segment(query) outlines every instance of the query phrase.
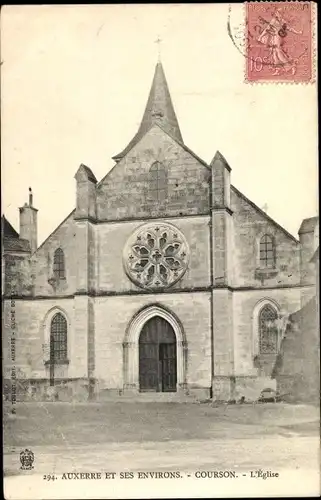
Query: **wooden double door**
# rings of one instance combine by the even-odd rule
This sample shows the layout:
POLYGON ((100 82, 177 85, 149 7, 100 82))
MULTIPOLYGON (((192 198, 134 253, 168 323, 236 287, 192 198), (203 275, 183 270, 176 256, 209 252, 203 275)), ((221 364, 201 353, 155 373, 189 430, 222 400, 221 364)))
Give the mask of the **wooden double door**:
POLYGON ((155 316, 146 323, 142 329, 139 340, 139 375, 140 391, 169 392, 175 392, 177 381, 177 354, 176 337, 172 327, 165 319, 155 316))

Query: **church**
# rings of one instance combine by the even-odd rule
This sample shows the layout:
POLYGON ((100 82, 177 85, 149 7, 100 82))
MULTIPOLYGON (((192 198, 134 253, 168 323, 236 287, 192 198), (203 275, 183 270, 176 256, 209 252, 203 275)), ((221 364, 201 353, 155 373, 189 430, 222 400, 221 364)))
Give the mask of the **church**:
POLYGON ((14 384, 18 398, 33 400, 103 400, 112 397, 152 398, 156 400, 212 399, 219 401, 256 400, 264 389, 276 389, 276 380, 271 376, 283 339, 289 317, 306 305, 316 294, 315 266, 310 262, 318 246, 318 217, 304 219, 295 238, 231 184, 231 168, 221 152, 217 151, 210 163, 206 163, 184 143, 161 62, 158 62, 139 129, 125 149, 114 156, 115 165, 99 182, 88 166, 81 164, 75 174, 76 206, 39 247, 37 241, 37 212, 30 187, 28 200, 20 209, 20 228, 18 233, 6 218, 2 217, 3 288, 4 333, 3 344, 4 378, 9 391, 14 384))

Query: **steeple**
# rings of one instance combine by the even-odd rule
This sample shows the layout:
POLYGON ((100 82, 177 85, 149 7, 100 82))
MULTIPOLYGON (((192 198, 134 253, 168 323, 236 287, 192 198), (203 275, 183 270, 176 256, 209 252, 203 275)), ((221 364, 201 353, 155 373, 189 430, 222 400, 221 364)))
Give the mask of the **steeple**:
POLYGON ((153 124, 158 124, 174 138, 183 144, 183 139, 180 130, 178 122, 174 109, 168 87, 163 67, 159 60, 156 66, 153 80, 148 99, 144 114, 138 131, 126 148, 119 154, 113 157, 114 160, 119 161, 145 134, 153 124))

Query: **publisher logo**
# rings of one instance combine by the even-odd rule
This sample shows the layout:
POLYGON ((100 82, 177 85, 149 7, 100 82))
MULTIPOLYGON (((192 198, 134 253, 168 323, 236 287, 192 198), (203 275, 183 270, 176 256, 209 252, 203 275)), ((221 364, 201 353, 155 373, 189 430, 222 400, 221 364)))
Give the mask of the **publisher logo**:
POLYGON ((32 451, 28 449, 24 449, 26 450, 21 451, 20 455, 21 469, 24 470, 29 470, 33 469, 34 455, 32 451))

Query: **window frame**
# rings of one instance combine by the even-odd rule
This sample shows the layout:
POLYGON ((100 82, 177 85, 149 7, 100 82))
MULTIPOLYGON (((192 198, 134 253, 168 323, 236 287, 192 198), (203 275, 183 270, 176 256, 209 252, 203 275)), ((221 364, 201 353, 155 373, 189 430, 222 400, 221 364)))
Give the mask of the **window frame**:
POLYGON ((66 278, 66 274, 65 255, 63 249, 60 247, 55 250, 53 260, 53 275, 56 279, 61 280, 65 280, 66 278))
MULTIPOLYGON (((270 303, 268 303, 263 305, 260 309, 258 313, 257 322, 258 322, 257 326, 258 332, 258 353, 260 356, 269 355, 276 355, 279 351, 279 329, 277 323, 279 316, 279 311, 270 303), (267 342, 262 342, 262 341, 264 335, 269 336, 274 328, 275 332, 274 349, 267 350, 261 347, 267 342), (273 315, 272 321, 276 321, 276 324, 270 328, 265 326, 266 330, 262 332, 262 316, 267 310, 270 315, 273 315)), ((265 323, 272 320, 266 318, 265 323)))
POLYGON ((56 311, 53 315, 50 320, 49 329, 49 362, 54 365, 65 364, 68 360, 68 323, 67 319, 61 311, 56 311), (57 327, 57 331, 53 331, 53 326, 57 327), (58 353, 63 353, 64 355, 55 356, 58 353), (55 322, 59 317, 60 324, 55 322), (56 335, 61 336, 58 339, 54 337, 56 335), (59 344, 59 349, 56 348, 56 344, 59 344), (61 345, 63 346, 61 349, 61 345))
POLYGON ((149 193, 152 199, 158 202, 161 202, 166 200, 168 196, 168 177, 167 170, 163 163, 159 161, 155 161, 151 166, 149 170, 149 193))
POLYGON ((276 252, 275 237, 270 234, 266 233, 261 235, 259 239, 258 245, 258 249, 259 269, 276 269, 276 252))

